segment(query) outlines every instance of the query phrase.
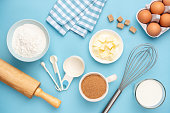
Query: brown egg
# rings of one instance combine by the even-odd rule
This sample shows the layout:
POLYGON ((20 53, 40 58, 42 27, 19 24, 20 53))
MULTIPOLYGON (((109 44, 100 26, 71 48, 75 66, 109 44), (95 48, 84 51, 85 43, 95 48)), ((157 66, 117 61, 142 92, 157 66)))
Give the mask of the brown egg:
POLYGON ((165 8, 163 3, 161 2, 155 1, 157 2, 153 2, 150 7, 151 13, 156 14, 162 14, 164 12, 165 8))
POLYGON ((156 36, 160 34, 161 30, 161 28, 159 24, 157 23, 150 23, 149 25, 148 23, 147 29, 147 33, 152 36, 156 36))
POLYGON ((138 19, 140 22, 145 24, 150 22, 152 18, 151 12, 149 10, 143 9, 145 10, 141 10, 138 14, 138 19))
POLYGON ((163 0, 164 5, 166 6, 170 6, 170 0, 163 0))
POLYGON ((160 25, 163 27, 170 27, 170 14, 166 13, 166 14, 161 15, 160 20, 160 25))

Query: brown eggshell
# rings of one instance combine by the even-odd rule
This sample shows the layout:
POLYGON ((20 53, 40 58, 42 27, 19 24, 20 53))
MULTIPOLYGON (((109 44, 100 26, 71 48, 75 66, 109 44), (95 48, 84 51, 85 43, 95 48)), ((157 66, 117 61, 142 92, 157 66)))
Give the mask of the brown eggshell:
POLYGON ((170 6, 170 0, 163 0, 164 5, 166 6, 170 6))
POLYGON ((165 9, 165 7, 163 3, 158 1, 156 1, 152 3, 150 7, 151 13, 155 14, 159 14, 159 15, 163 13, 165 9))
POLYGON ((151 12, 149 10, 143 9, 145 10, 141 10, 138 14, 138 19, 140 22, 145 24, 150 22, 152 18, 151 12))
POLYGON ((166 14, 161 15, 160 20, 160 25, 163 27, 170 27, 170 14, 166 13, 166 14))
POLYGON ((147 33, 152 36, 158 36, 160 34, 161 30, 161 28, 159 24, 157 23, 150 23, 149 25, 148 23, 147 29, 147 33))

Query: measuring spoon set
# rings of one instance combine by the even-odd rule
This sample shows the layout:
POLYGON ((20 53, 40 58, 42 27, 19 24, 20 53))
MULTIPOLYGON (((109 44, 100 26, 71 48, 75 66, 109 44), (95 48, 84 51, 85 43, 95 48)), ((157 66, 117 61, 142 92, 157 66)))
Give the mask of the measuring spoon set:
POLYGON ((69 87, 74 77, 78 77, 82 75, 84 72, 85 66, 84 62, 82 58, 78 56, 72 56, 68 58, 64 61, 63 67, 65 74, 65 75, 62 80, 61 77, 58 67, 57 62, 58 61, 57 56, 54 56, 54 55, 50 57, 50 61, 53 67, 53 69, 56 76, 57 73, 58 77, 59 80, 60 84, 60 85, 58 84, 52 75, 51 75, 44 62, 41 62, 42 67, 43 67, 50 77, 51 78, 55 85, 56 90, 59 91, 67 90, 69 87))

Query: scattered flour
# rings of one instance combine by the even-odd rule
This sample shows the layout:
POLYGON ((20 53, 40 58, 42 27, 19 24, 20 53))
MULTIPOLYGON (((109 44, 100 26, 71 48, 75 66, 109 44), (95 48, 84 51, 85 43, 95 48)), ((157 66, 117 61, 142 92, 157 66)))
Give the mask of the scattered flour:
POLYGON ((28 58, 32 58, 37 56, 42 53, 46 46, 46 40, 44 32, 37 26, 32 24, 25 24, 17 28, 14 32, 12 40, 12 48, 14 49, 15 53, 23 57, 28 58))

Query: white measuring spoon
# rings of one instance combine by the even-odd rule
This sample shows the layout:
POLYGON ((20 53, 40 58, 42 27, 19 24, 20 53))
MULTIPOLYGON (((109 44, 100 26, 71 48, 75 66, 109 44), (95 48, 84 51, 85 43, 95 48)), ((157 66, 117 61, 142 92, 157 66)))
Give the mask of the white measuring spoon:
POLYGON ((50 76, 54 83, 58 87, 56 88, 58 91, 61 91, 61 89, 60 89, 59 85, 56 83, 56 81, 54 80, 53 76, 50 73, 46 67, 44 62, 41 62, 42 67, 45 69, 45 71, 49 74, 50 77, 50 76), (58 88, 58 89, 57 88, 58 88))
POLYGON ((50 61, 53 66, 53 67, 55 74, 58 74, 58 77, 60 82, 61 88, 59 89, 63 90, 63 85, 61 81, 61 76, 58 68, 57 61, 58 61, 57 56, 54 56, 54 55, 50 57, 50 61))
POLYGON ((64 61, 63 68, 65 72, 65 75, 63 79, 62 80, 63 85, 66 80, 68 83, 68 85, 64 88, 63 89, 63 90, 67 90, 71 83, 74 77, 78 77, 84 73, 85 66, 84 63, 83 59, 78 56, 72 56, 70 57, 64 61))

